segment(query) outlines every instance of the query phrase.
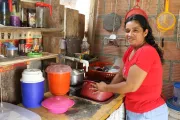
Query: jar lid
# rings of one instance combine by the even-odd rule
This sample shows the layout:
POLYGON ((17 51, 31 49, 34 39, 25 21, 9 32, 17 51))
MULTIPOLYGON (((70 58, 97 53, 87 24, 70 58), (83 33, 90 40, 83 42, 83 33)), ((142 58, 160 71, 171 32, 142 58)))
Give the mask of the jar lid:
POLYGON ((18 48, 16 47, 11 47, 7 48, 7 50, 18 50, 18 48))
POLYGON ((29 52, 27 56, 33 58, 38 57, 42 57, 42 53, 34 53, 36 52, 32 53, 34 52, 29 52))
POLYGON ((60 74, 69 72, 70 74, 72 70, 70 66, 61 64, 53 64, 55 65, 51 65, 46 68, 46 72, 49 73, 56 73, 60 74))
POLYGON ((44 78, 40 69, 25 69, 22 74, 22 77, 20 81, 26 83, 35 83, 44 81, 44 78))

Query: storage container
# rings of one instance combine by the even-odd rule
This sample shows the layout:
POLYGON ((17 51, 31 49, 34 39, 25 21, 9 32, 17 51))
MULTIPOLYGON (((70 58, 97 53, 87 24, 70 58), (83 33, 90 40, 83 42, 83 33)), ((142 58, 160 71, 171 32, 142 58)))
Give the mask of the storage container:
POLYGON ((48 27, 48 23, 47 22, 48 18, 52 16, 52 6, 49 4, 42 2, 36 2, 36 26, 37 28, 41 28, 48 27))
POLYGON ((8 58, 17 57, 18 55, 18 48, 16 47, 9 47, 11 48, 7 48, 6 51, 6 55, 8 58))
POLYGON ((42 106, 48 109, 48 111, 55 114, 64 113, 70 108, 74 105, 75 102, 67 97, 65 96, 54 96, 46 99, 42 102, 42 106))
POLYGON ((16 105, 14 105, 10 103, 2 102, 3 106, 5 110, 5 112, 1 112, 0 116, 0 120, 41 120, 41 117, 37 114, 31 111, 16 105))
POLYGON ((180 107, 180 82, 175 82, 174 85, 174 91, 173 104, 180 107))
POLYGON ((21 83, 22 99, 22 104, 27 108, 36 108, 41 106, 41 103, 44 97, 44 76, 43 78, 41 70, 37 69, 25 69, 22 74, 21 83))
POLYGON ((96 82, 89 80, 84 80, 84 81, 80 94, 85 97, 93 100, 101 102, 105 101, 109 99, 113 96, 113 93, 111 92, 100 92, 100 91, 96 93, 93 93, 95 92, 91 89, 90 89, 92 86, 92 84, 96 84, 96 82))
POLYGON ((72 70, 70 66, 66 65, 58 64, 53 64, 55 65, 51 65, 46 68, 47 75, 48 79, 49 88, 51 93, 54 95, 64 95, 69 91, 70 87, 70 75, 72 70))

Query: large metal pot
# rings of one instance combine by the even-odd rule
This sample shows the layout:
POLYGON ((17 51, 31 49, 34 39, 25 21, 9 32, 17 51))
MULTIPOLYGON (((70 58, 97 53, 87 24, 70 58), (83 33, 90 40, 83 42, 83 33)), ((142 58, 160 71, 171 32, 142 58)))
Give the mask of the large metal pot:
POLYGON ((82 83, 83 83, 84 77, 84 70, 82 69, 83 70, 79 70, 73 69, 71 73, 71 80, 70 85, 78 85, 82 83))

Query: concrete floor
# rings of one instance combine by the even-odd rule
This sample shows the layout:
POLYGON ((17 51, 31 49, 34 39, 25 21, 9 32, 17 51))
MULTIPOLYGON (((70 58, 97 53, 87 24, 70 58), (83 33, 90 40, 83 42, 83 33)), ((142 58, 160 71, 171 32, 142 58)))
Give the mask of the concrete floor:
POLYGON ((180 120, 180 119, 173 118, 173 116, 172 118, 170 115, 168 120, 180 120))

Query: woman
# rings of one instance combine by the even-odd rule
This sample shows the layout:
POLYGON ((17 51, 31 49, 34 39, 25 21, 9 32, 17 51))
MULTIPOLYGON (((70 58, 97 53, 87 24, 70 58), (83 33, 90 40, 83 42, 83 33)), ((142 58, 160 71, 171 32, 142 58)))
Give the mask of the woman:
POLYGON ((130 46, 124 54, 120 72, 113 78, 111 84, 107 84, 103 82, 97 83, 92 85, 92 89, 96 92, 101 91, 118 93, 125 94, 125 98, 126 118, 128 120, 168 120, 168 110, 166 105, 164 101, 161 97, 162 85, 162 72, 163 54, 161 50, 155 42, 152 34, 152 30, 148 22, 144 16, 136 14, 127 18, 125 22, 125 36, 128 41, 130 46))

